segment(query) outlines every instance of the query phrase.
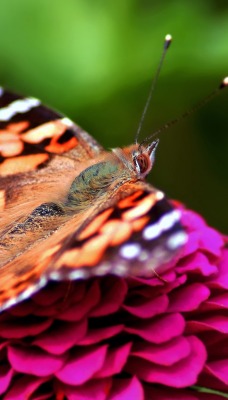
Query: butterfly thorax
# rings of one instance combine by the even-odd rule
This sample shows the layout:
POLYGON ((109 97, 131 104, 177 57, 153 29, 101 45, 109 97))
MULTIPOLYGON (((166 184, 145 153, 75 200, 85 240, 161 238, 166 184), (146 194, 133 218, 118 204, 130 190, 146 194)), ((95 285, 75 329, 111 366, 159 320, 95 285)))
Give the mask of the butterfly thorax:
POLYGON ((154 152, 158 142, 154 142, 146 147, 137 144, 124 148, 117 148, 112 150, 112 152, 106 152, 91 165, 85 168, 76 176, 71 185, 63 200, 59 202, 52 201, 40 204, 34 210, 23 217, 4 232, 0 239, 0 256, 4 265, 4 259, 12 257, 16 254, 20 253, 20 246, 24 250, 29 248, 39 241, 52 235, 74 215, 80 218, 81 224, 92 215, 96 215, 99 211, 102 204, 103 209, 110 206, 113 199, 121 199, 126 191, 120 189, 127 184, 133 184, 138 181, 143 180, 150 171, 152 167, 154 159, 154 152))
POLYGON ((149 146, 140 148, 140 145, 133 145, 122 149, 120 148, 113 149, 111 153, 106 152, 103 160, 90 166, 81 172, 74 180, 70 188, 65 205, 67 210, 77 212, 77 209, 83 207, 84 209, 91 205, 94 200, 100 198, 107 196, 107 192, 113 193, 122 185, 126 183, 133 183, 139 180, 143 180, 145 176, 149 173, 152 167, 154 158, 155 145, 153 141, 153 147, 149 146))

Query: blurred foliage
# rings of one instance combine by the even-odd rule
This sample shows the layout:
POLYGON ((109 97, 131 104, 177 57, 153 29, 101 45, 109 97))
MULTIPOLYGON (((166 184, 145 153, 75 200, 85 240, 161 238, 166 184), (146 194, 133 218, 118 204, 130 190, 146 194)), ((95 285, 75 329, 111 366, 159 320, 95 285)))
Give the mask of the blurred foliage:
MULTIPOLYGON (((86 129, 106 147, 121 146, 133 142, 136 131, 149 89, 151 79, 158 64, 165 34, 172 33, 174 40, 163 67, 141 134, 142 138, 150 134, 168 120, 181 114, 218 86, 221 79, 228 74, 228 2, 224 0, 201 0, 194 2, 187 0, 164 0, 160 2, 145 0, 67 0, 58 2, 53 0, 2 0, 0 4, 0 52, 1 56, 0 71, 1 84, 15 91, 38 97, 45 103, 62 111, 86 129)), ((170 197, 178 199, 203 214, 211 224, 225 231, 228 227, 227 214, 228 191, 227 184, 227 154, 228 140, 227 136, 228 120, 227 111, 228 89, 192 116, 162 133, 155 166, 150 178, 156 186, 165 191, 170 197)))

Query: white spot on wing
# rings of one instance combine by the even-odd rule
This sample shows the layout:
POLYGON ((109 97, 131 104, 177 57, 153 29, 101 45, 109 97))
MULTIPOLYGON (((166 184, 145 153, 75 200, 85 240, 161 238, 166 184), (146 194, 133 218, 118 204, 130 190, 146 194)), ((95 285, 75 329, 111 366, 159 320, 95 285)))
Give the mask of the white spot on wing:
POLYGON ((158 221, 154 224, 152 224, 145 228, 143 232, 143 238, 146 240, 152 240, 160 236, 163 231, 167 231, 175 225, 175 223, 179 221, 181 213, 177 210, 174 210, 169 213, 168 213, 161 217, 159 221, 158 221))
POLYGON ((65 125, 70 127, 74 124, 73 121, 66 117, 65 117, 61 119, 61 122, 65 125))
POLYGON ((122 246, 120 250, 120 254, 123 258, 128 259, 133 259, 140 255, 141 247, 140 245, 135 243, 136 244, 127 244, 122 246))
POLYGON ((187 235, 185 232, 179 232, 177 233, 172 235, 167 241, 167 245, 169 249, 174 250, 185 244, 187 241, 188 236, 187 235))
POLYGON ((38 106, 41 102, 37 99, 33 98, 26 98, 24 99, 16 100, 0 110, 0 120, 3 121, 8 121, 18 113, 25 113, 29 111, 33 108, 38 106))

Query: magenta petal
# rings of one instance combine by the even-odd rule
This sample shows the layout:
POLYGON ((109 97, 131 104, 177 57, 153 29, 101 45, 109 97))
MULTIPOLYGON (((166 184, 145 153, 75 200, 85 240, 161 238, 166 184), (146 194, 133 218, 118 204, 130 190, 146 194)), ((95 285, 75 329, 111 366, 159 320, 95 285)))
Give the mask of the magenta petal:
POLYGON ((227 316, 219 315, 215 315, 210 317, 201 318, 200 321, 191 321, 187 322, 187 327, 188 331, 195 332, 205 331, 209 330, 213 330, 226 334, 228 333, 228 318, 227 316))
POLYGON ((160 365, 167 366, 171 365, 179 361, 183 358, 185 358, 189 355, 191 351, 191 347, 188 340, 184 337, 180 336, 160 345, 155 345, 148 343, 142 342, 136 343, 132 350, 131 355, 135 356, 160 365))
POLYGON ((35 375, 39 377, 45 377, 49 375, 57 372, 63 365, 66 357, 64 356, 58 356, 50 355, 46 353, 39 349, 22 347, 14 347, 8 346, 8 355, 9 361, 14 370, 21 373, 35 375))
POLYGON ((94 308, 90 313, 90 317, 99 317, 112 314, 118 310, 123 302, 127 293, 127 285, 124 279, 117 279, 114 277, 107 277, 104 282, 106 285, 104 292, 102 296, 102 301, 98 304, 94 308))
POLYGON ((108 349, 108 350, 104 363, 102 367, 94 376, 96 378, 103 378, 107 377, 112 376, 121 372, 127 360, 130 353, 131 347, 131 343, 128 343, 124 345, 117 348, 108 349))
POLYGON ((155 343, 162 343, 182 334, 184 330, 185 326, 185 322, 183 317, 179 314, 168 314, 163 316, 157 317, 154 321, 148 322, 144 322, 139 321, 134 327, 125 327, 125 331, 129 333, 135 334, 150 342, 155 343))
POLYGON ((85 318, 83 321, 77 322, 72 323, 64 322, 54 324, 50 329, 39 336, 39 338, 34 341, 33 344, 38 346, 45 350, 49 353, 59 355, 65 352, 69 349, 75 345, 85 336, 87 329, 87 321, 85 318))
POLYGON ((228 297, 227 293, 223 293, 223 294, 216 296, 212 297, 207 301, 205 302, 203 307, 203 311, 207 310, 223 310, 221 309, 227 310, 228 308, 228 297))
POLYGON ((114 385, 110 396, 107 400, 145 400, 144 395, 143 388, 141 384, 137 378, 133 377, 132 379, 117 379, 114 381, 114 385))
POLYGON ((107 339, 111 337, 113 337, 122 331, 123 331, 124 325, 115 325, 110 327, 93 329, 91 328, 87 334, 82 339, 78 341, 78 345, 82 345, 85 346, 98 343, 105 339, 107 339))
POLYGON ((137 301, 135 305, 128 306, 126 305, 123 306, 123 309, 136 316, 142 318, 150 318, 158 314, 160 314, 166 311, 169 301, 167 296, 166 295, 162 295, 155 298, 151 299, 141 302, 137 301))
POLYGON ((201 230, 200 241, 200 248, 217 257, 219 257, 221 253, 221 249, 224 244, 221 234, 220 234, 214 229, 207 226, 201 230))
POLYGON ((56 290, 56 285, 57 284, 53 283, 47 286, 41 291, 37 292, 33 297, 33 302, 40 306, 45 307, 47 307, 51 305, 56 303, 59 299, 61 302, 66 293, 69 283, 62 283, 58 285, 58 290, 56 290))
POLYGON ((207 277, 218 272, 218 270, 217 266, 210 263, 207 257, 203 254, 199 252, 196 253, 180 261, 177 266, 176 271, 180 273, 195 272, 207 277))
POLYGON ((174 312, 181 312, 192 311, 198 308, 201 303, 207 299, 210 295, 210 291, 207 286, 200 283, 195 283, 186 285, 178 289, 170 294, 170 300, 169 311, 174 312))
POLYGON ((30 301, 24 301, 24 302, 17 304, 13 307, 8 310, 8 313, 13 316, 22 317, 28 316, 33 314, 35 311, 37 306, 32 302, 30 301))
POLYGON ((62 320, 69 321, 78 321, 84 318, 88 313, 91 309, 92 309, 99 303, 101 294, 99 286, 98 281, 95 280, 81 301, 76 303, 71 306, 66 310, 58 315, 58 318, 62 320))
POLYGON ((41 319, 37 318, 36 320, 30 320, 26 317, 25 319, 20 318, 22 319, 11 321, 1 322, 0 327, 0 336, 4 338, 11 339, 20 339, 24 337, 30 336, 34 336, 39 334, 45 330, 51 325, 52 321, 51 319, 41 319))
POLYGON ((210 362, 207 364, 207 368, 209 372, 226 385, 228 385, 228 359, 223 359, 221 360, 210 362))
POLYGON ((184 209, 183 211, 182 209, 182 215, 181 219, 184 226, 188 227, 189 231, 198 231, 205 227, 206 223, 205 221, 200 215, 193 211, 184 209))
POLYGON ((206 359, 206 351, 201 341, 193 336, 188 338, 189 342, 191 346, 191 352, 189 356, 173 365, 171 367, 167 367, 156 365, 144 360, 133 359, 128 361, 127 367, 126 369, 131 373, 135 375, 139 378, 148 382, 154 383, 158 383, 173 387, 180 388, 193 385, 197 382, 197 378, 199 374, 202 370, 206 359))
POLYGON ((97 381, 91 381, 79 386, 74 387, 72 386, 64 386, 64 392, 67 397, 68 400, 107 400, 107 395, 109 392, 111 385, 111 379, 101 379, 97 381))
POLYGON ((208 393, 203 393, 196 390, 191 390, 193 389, 188 390, 182 389, 173 389, 169 387, 157 388, 153 386, 149 387, 146 386, 145 395, 145 399, 148 400, 223 400, 223 398, 219 396, 208 393))
POLYGON ((228 288, 228 249, 224 249, 222 253, 222 257, 220 262, 219 265, 219 274, 215 277, 209 282, 210 287, 221 288, 225 289, 226 291, 228 288))
POLYGON ((13 376, 13 370, 7 366, 0 366, 0 395, 4 393, 8 387, 10 383, 13 376))
POLYGON ((30 376, 24 376, 19 378, 16 382, 14 382, 7 394, 4 396, 4 400, 21 400, 30 399, 32 394, 45 382, 45 379, 35 378, 34 378, 30 376))
POLYGON ((67 363, 56 375, 59 379, 61 381, 68 384, 73 385, 80 385, 84 383, 90 379, 96 372, 100 370, 104 363, 108 347, 107 348, 107 344, 102 346, 97 346, 92 348, 86 349, 77 349, 77 352, 69 358, 67 363))

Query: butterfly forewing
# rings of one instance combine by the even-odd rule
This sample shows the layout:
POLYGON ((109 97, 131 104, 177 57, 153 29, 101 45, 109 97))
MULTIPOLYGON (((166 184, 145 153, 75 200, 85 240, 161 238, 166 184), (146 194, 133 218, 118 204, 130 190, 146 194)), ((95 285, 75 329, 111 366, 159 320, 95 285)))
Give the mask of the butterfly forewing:
POLYGON ((26 298, 43 286, 50 280, 68 280, 103 275, 109 273, 122 276, 131 275, 152 275, 174 256, 186 240, 186 236, 180 223, 180 214, 166 199, 163 194, 144 182, 118 183, 115 190, 103 189, 102 196, 93 195, 95 183, 91 184, 89 179, 96 179, 96 174, 101 174, 105 181, 105 171, 99 157, 109 160, 109 156, 93 138, 68 119, 41 105, 39 101, 33 98, 24 98, 1 90, 0 105, 0 209, 0 308, 4 309, 26 298), (89 195, 87 201, 79 203, 74 198, 74 213, 69 205, 72 183, 77 176, 75 190, 77 195, 83 199, 81 188, 89 195), (88 171, 87 175, 81 171, 88 171))

